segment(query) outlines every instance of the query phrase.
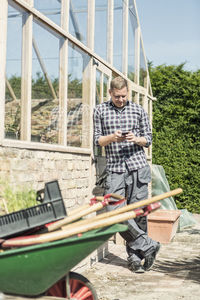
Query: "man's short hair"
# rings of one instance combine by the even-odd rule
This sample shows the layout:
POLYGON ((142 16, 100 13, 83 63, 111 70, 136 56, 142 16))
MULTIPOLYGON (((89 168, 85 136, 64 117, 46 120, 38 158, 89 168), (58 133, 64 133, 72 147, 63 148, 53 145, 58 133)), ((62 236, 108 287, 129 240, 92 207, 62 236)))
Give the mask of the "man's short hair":
POLYGON ((113 78, 110 84, 110 90, 116 89, 120 90, 125 87, 126 87, 128 91, 128 84, 127 80, 120 76, 117 76, 119 77, 115 77, 114 80, 113 78))

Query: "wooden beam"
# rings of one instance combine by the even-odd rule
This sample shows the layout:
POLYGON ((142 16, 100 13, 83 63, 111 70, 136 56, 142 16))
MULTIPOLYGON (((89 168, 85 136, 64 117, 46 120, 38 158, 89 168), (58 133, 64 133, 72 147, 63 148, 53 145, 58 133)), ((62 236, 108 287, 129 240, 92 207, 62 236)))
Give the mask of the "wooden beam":
POLYGON ((94 34, 95 18, 95 1, 93 0, 88 0, 88 15, 87 32, 87 46, 92 50, 90 51, 94 51, 94 34))
POLYGON ((113 0, 109 0, 111 1, 108 1, 108 7, 107 22, 108 26, 107 39, 107 59, 108 61, 112 66, 113 62, 113 30, 114 32, 113 17, 114 9, 113 0))
POLYGON ((5 92, 6 72, 6 49, 7 29, 7 23, 8 5, 7 0, 1 0, 0 19, 0 118, 1 122, 0 131, 0 142, 1 144, 4 137, 4 126, 5 120, 4 122, 5 116, 5 92))
MULTIPOLYGON (((32 14, 27 13, 22 15, 22 21, 22 66, 21 89, 21 118, 20 135, 20 139, 28 141, 32 140, 31 139, 31 97, 32 75, 32 26, 33 18, 32 14)), ((33 4, 33 0, 26 1, 31 5, 33 4)))
POLYGON ((127 76, 128 68, 128 0, 124 0, 123 3, 123 45, 122 50, 123 48, 122 59, 122 73, 126 76, 127 76))
POLYGON ((84 67, 82 81, 82 130, 82 145, 80 146, 87 148, 91 147, 92 145, 90 142, 90 128, 92 127, 93 123, 91 118, 89 117, 91 116, 90 111, 92 110, 91 101, 91 90, 90 85, 91 87, 90 75, 90 71, 92 67, 92 58, 91 60, 88 54, 88 56, 84 55, 86 57, 82 56, 84 61, 83 62, 84 67))
POLYGON ((140 29, 138 26, 135 31, 135 76, 134 81, 138 86, 139 84, 140 67, 140 29))
MULTIPOLYGON (((79 41, 65 30, 58 25, 56 24, 47 17, 37 10, 24 2, 23 0, 14 0, 12 1, 20 6, 20 7, 25 9, 31 13, 32 13, 36 20, 40 20, 43 24, 47 26, 49 30, 53 30, 55 34, 56 32, 69 40, 80 48, 85 51, 89 54, 95 59, 103 64, 108 68, 114 73, 119 75, 120 76, 124 77, 127 75, 123 72, 121 72, 114 67, 108 62, 107 62, 102 58, 94 52, 94 25, 95 5, 95 1, 93 0, 88 0, 88 46, 85 45, 79 41)), ((136 83, 134 88, 138 92, 141 87, 140 88, 136 83)), ((124 60, 128 58, 124 57, 124 58, 124 60)), ((126 52, 124 52, 125 57, 126 52)), ((128 78, 126 79, 130 81, 128 78)))
MULTIPOLYGON (((68 80, 68 40, 63 37, 60 41, 60 57, 59 78, 59 127, 58 140, 59 144, 64 145, 62 146, 67 146, 67 102, 68 80)), ((68 31, 69 24, 68 19, 69 21, 69 1, 62 1, 61 12, 61 26, 64 30, 68 31)))
POLYGON ((12 87, 9 82, 6 76, 6 85, 12 98, 12 99, 16 101, 17 99, 15 94, 12 88, 12 87))

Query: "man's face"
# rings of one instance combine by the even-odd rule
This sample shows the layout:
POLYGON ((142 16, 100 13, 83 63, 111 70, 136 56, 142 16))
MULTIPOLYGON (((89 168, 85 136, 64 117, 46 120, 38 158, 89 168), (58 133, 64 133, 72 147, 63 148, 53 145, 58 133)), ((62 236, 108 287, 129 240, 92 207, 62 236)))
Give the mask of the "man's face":
POLYGON ((111 98, 113 103, 116 107, 121 108, 125 106, 126 105, 127 97, 128 94, 127 87, 125 87, 119 90, 114 88, 114 89, 109 91, 110 93, 111 98))

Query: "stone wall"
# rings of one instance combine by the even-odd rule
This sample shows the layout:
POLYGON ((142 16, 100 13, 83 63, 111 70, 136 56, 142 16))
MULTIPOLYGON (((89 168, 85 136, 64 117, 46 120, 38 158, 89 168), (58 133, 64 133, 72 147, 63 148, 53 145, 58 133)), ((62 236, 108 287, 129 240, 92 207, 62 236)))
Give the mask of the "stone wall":
POLYGON ((25 185, 37 190, 44 188, 44 183, 49 181, 58 180, 64 201, 67 208, 75 207, 84 203, 90 196, 90 156, 88 155, 65 153, 57 152, 39 151, 4 147, 0 147, 0 177, 14 185, 25 185))
MULTIPOLYGON (((90 176, 91 162, 90 155, 76 154, 35 150, 31 150, 5 147, 0 147, 0 175, 4 180, 8 179, 11 184, 20 186, 21 185, 33 188, 37 190, 44 188, 44 183, 53 180, 58 180, 66 208, 67 209, 74 208, 88 202, 91 197, 91 190, 90 186, 91 174, 90 176)), ((77 273, 86 268, 87 268, 107 255, 107 243, 105 243, 82 261, 74 268, 77 273)))

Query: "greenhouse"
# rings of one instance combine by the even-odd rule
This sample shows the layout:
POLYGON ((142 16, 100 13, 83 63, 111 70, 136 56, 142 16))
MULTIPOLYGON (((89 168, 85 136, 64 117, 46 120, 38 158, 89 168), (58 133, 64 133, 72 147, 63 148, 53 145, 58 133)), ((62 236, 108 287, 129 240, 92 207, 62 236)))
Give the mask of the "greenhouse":
MULTIPOLYGON (((93 148, 93 108, 98 104, 109 99, 109 85, 112 78, 120 75, 128 80, 129 90, 129 99, 143 106, 152 121, 152 104, 153 98, 136 5, 136 1, 132 0, 5 0, 1 0, 0 19, 0 99, 1 103, 0 116, 1 120, 0 129, 0 175, 12 183, 30 185, 35 189, 40 189, 47 182, 55 179, 59 181, 64 199, 68 208, 85 202, 92 194, 92 190, 95 184, 96 168, 96 157, 104 156, 104 151, 100 152, 93 148)), ((151 164, 151 147, 146 150, 148 159, 151 164)))

